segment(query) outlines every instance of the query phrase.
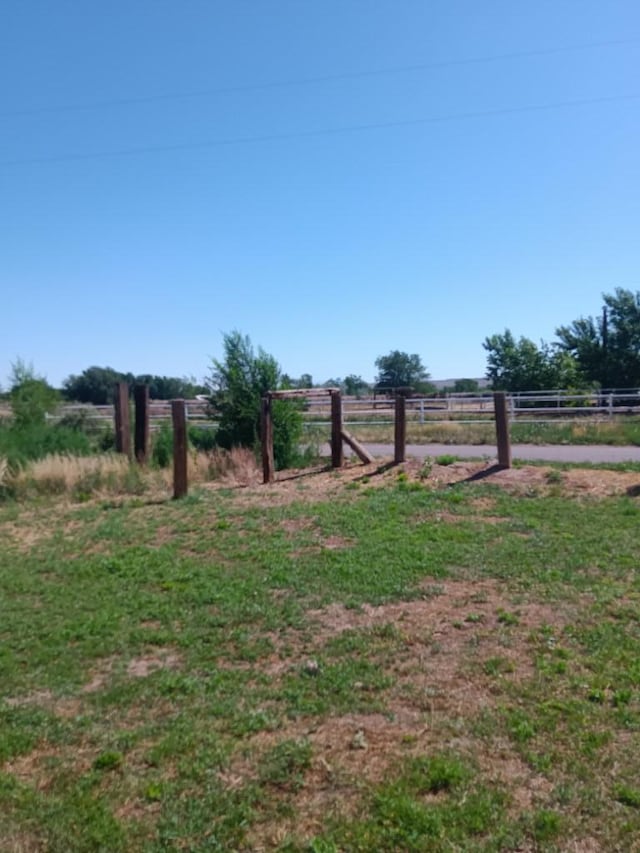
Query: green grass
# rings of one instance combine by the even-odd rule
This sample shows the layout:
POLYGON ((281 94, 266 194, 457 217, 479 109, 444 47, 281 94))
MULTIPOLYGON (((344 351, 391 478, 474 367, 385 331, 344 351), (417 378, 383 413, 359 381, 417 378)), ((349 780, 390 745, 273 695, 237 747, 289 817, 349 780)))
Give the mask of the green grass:
POLYGON ((599 499, 566 495, 559 480, 551 496, 510 495, 492 486, 471 483, 437 490, 393 473, 384 482, 346 490, 335 475, 325 475, 328 493, 289 488, 292 503, 277 502, 285 487, 200 492, 185 501, 150 502, 143 497, 72 505, 41 501, 0 507, 0 849, 64 851, 268 850, 329 851, 562 850, 593 842, 605 849, 631 849, 640 834, 640 796, 637 785, 640 738, 640 584, 637 553, 640 505, 628 495, 599 499))

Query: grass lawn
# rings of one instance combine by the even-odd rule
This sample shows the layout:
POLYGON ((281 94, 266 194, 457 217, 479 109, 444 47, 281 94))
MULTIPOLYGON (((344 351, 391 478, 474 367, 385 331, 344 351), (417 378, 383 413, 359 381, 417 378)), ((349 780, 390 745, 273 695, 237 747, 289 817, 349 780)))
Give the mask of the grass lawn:
POLYGON ((374 466, 302 476, 266 487, 204 488, 180 502, 142 496, 74 503, 49 499, 0 504, 0 851, 9 851, 390 851, 640 851, 640 512, 640 474, 523 467, 469 482, 470 463, 377 472, 374 466))

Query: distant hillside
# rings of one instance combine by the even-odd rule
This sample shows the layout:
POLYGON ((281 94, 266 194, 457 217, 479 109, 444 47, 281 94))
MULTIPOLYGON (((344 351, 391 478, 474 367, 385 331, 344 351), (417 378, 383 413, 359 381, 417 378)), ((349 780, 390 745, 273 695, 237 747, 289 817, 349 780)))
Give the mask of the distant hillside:
POLYGON ((490 381, 484 377, 480 378, 470 377, 460 377, 441 380, 434 380, 430 379, 429 382, 435 386, 439 390, 446 387, 453 387, 456 381, 463 378, 470 378, 476 381, 480 390, 486 389, 490 387, 490 381))

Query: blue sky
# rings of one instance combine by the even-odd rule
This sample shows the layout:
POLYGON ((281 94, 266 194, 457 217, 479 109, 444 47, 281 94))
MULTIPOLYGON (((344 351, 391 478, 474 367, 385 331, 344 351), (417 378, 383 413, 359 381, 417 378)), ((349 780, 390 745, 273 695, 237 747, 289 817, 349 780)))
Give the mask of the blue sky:
POLYGON ((237 328, 274 355, 291 376, 309 372, 317 382, 352 372, 373 380, 376 357, 393 349, 419 353, 434 379, 485 374, 484 337, 509 327, 515 334, 551 340, 558 325, 600 310, 602 293, 618 287, 640 290, 640 4, 635 0, 486 0, 126 0, 2 0, 0 25, 0 383, 6 384, 11 362, 20 355, 55 384, 93 364, 139 373, 206 376, 211 358, 221 356, 222 333, 237 328))

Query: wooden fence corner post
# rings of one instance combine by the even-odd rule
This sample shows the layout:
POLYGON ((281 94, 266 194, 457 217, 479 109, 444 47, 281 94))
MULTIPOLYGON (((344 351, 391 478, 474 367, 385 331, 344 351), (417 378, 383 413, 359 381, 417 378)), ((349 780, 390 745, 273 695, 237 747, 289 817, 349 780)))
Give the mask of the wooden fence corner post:
POLYGON ((129 385, 125 382, 118 382, 115 387, 115 398, 114 415, 115 435, 116 451, 131 458, 131 438, 130 423, 129 400, 129 385))
POLYGON ((394 463, 399 464, 405 462, 406 456, 406 399, 404 395, 400 394, 395 394, 395 423, 394 436, 395 440, 394 455, 394 463))
POLYGON ((181 399, 171 401, 173 432, 173 463, 174 485, 174 498, 178 499, 187 495, 188 491, 188 450, 185 401, 181 399))
POLYGON ((272 483, 275 479, 275 468, 273 448, 273 431, 272 398, 268 392, 262 397, 261 406, 261 448, 263 471, 263 484, 272 483))
POLYGON ((344 460, 342 418, 342 400, 340 390, 331 391, 331 446, 332 468, 339 468, 344 466, 344 460))
POLYGON ((511 468, 512 461, 506 395, 504 392, 494 392, 494 405, 498 460, 499 467, 506 469, 511 468))
POLYGON ((135 417, 135 438, 134 447, 136 460, 141 465, 147 464, 149 456, 150 421, 149 400, 149 385, 136 385, 134 389, 135 417))

